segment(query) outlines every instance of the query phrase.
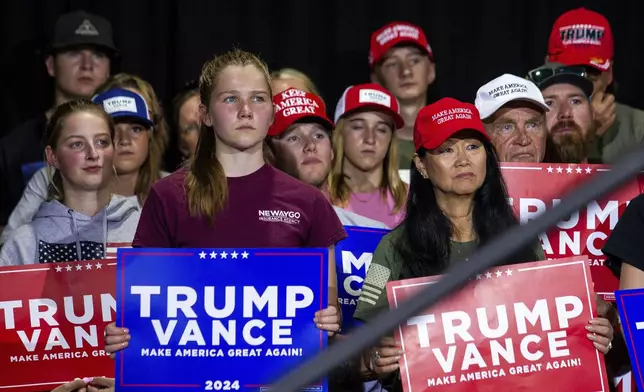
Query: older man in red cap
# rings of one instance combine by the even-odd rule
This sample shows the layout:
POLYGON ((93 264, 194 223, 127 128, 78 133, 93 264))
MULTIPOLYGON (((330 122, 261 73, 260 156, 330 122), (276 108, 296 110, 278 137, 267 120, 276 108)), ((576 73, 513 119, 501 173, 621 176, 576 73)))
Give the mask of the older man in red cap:
POLYGON ((579 8, 564 13, 555 22, 549 38, 547 61, 558 63, 568 66, 578 66, 586 68, 588 76, 594 83, 594 91, 591 101, 594 116, 595 140, 589 151, 589 163, 613 163, 627 149, 644 141, 644 112, 616 102, 612 90, 614 81, 613 72, 614 40, 609 21, 602 14, 583 8, 579 8))

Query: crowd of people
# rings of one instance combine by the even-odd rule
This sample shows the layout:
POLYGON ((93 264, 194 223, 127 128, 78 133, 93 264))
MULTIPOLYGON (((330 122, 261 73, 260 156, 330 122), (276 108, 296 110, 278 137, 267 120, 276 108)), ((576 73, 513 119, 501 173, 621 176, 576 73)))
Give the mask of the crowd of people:
MULTIPOLYGON (((329 249, 329 304, 313 320, 319 329, 328 332, 331 344, 351 337, 341 332, 333 247, 347 237, 343 225, 392 229, 377 247, 363 285, 372 289, 360 296, 354 318, 366 322, 387 308, 386 282, 440 274, 449 265, 466 260, 475 249, 518 222, 510 204, 499 164, 503 162, 612 163, 644 139, 644 112, 616 102, 613 93, 613 38, 608 21, 601 14, 582 8, 561 14, 553 26, 545 61, 523 75, 502 74, 480 87, 471 103, 445 98, 427 105, 427 92, 436 78, 433 52, 422 28, 406 22, 392 22, 374 32, 370 43, 370 82, 348 86, 332 111, 322 99, 314 83, 303 73, 292 68, 272 72, 257 55, 236 49, 205 62, 197 85, 179 93, 170 110, 164 110, 152 86, 139 76, 123 73, 110 75, 110 62, 117 51, 107 19, 78 10, 59 18, 45 66, 55 81, 55 104, 50 110, 9 132, 0 142, 0 224, 2 228, 0 259, 1 266, 99 259, 105 258, 110 243, 130 243, 135 247, 176 248, 265 247, 321 247, 329 249), (178 168, 163 168, 163 154, 175 138, 185 160, 178 168), (257 216, 263 209, 297 213, 297 217, 279 222, 257 216)), ((338 391, 402 391, 398 366, 401 349, 391 336, 329 375, 330 389, 338 391)), ((644 195, 632 201, 603 249, 623 289, 644 287, 644 253, 639 238, 644 230, 644 195)), ((623 372, 625 357, 611 358, 613 342, 618 340, 615 308, 598 299, 599 316, 588 323, 588 338, 606 358, 609 372, 623 372)), ((111 353, 127 348, 130 336, 125 325, 110 324, 106 330, 106 350, 111 353)), ((57 388, 56 392, 113 388, 113 379, 78 379, 57 388)), ((546 259, 538 238, 507 263, 546 259)))

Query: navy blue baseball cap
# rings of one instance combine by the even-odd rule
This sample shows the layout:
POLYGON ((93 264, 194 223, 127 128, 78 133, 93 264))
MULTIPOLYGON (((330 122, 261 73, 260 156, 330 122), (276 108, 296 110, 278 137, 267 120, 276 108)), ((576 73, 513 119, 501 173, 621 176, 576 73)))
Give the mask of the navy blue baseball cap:
POLYGON ((105 111, 114 119, 130 119, 150 127, 155 126, 154 122, 151 118, 147 103, 142 95, 132 91, 118 88, 113 88, 97 95, 92 98, 92 102, 102 105, 105 111))

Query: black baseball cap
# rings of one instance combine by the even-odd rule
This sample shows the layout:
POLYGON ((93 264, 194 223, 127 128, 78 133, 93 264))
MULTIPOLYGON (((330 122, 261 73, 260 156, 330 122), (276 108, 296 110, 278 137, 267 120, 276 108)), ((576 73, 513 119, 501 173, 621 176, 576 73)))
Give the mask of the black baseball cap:
POLYGON ((48 52, 51 53, 79 46, 95 46, 110 56, 118 55, 118 50, 114 44, 112 27, 109 21, 103 17, 80 10, 61 15, 56 22, 50 47, 48 52))
POLYGON ((581 89, 587 97, 591 97, 594 90, 594 84, 588 77, 587 70, 582 66, 567 66, 559 63, 549 62, 544 65, 529 72, 526 78, 532 81, 542 91, 550 86, 557 84, 571 84, 581 89))

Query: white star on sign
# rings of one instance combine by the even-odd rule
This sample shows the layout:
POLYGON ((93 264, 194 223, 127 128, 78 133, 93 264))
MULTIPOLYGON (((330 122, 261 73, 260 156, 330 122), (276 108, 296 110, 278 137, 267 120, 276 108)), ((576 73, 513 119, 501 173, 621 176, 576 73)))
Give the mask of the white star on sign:
POLYGON ((585 169, 585 170, 587 174, 590 174, 592 171, 592 169, 588 167, 585 169))
POLYGON ((488 279, 492 278, 492 274, 489 272, 488 272, 484 275, 486 275, 486 279, 488 279))
POLYGON ((69 272, 70 271, 72 271, 72 266, 68 265, 64 268, 69 272))
POLYGON ((95 266, 96 269, 102 269, 102 265, 101 263, 97 263, 95 266))
POLYGON ((226 259, 228 254, 228 253, 224 251, 220 253, 222 259, 226 259))
POLYGON ((580 174, 583 172, 582 168, 578 167, 577 166, 576 171, 579 175, 580 174))
POLYGON ((203 251, 199 253, 200 259, 205 259, 206 253, 203 251))
POLYGON ((231 255, 233 259, 237 259, 238 253, 235 251, 234 250, 231 254, 231 255))
POLYGON ((644 322, 636 322, 636 328, 637 330, 641 330, 644 329, 644 322))
POLYGON ((549 166, 547 169, 548 173, 553 173, 553 169, 552 166, 549 166))
POLYGON ((77 271, 83 270, 82 269, 82 265, 76 265, 75 267, 77 271))
POLYGON ((498 270, 496 272, 496 277, 499 278, 503 275, 503 272, 498 270))
POLYGON ((476 276, 476 280, 481 280, 482 279, 482 275, 481 274, 477 274, 476 276))
POLYGON ((92 265, 88 263, 86 266, 86 270, 90 270, 92 269, 92 265))
POLYGON ((570 174, 572 173, 573 169, 570 167, 569 166, 566 170, 567 173, 570 174))
POLYGON ((64 267, 58 266, 54 269, 56 269, 56 272, 61 272, 63 268, 64 267))
POLYGON ((507 276, 511 276, 512 275, 512 271, 511 269, 507 269, 505 272, 507 276))
POLYGON ((249 252, 244 251, 243 253, 242 251, 242 255, 241 253, 243 259, 247 259, 249 254, 247 253, 249 252))
POLYGON ((210 254, 210 258, 213 259, 215 259, 217 257, 217 253, 213 251, 210 254))
POLYGON ((563 171, 564 170, 560 167, 557 167, 557 173, 562 173, 563 171))

